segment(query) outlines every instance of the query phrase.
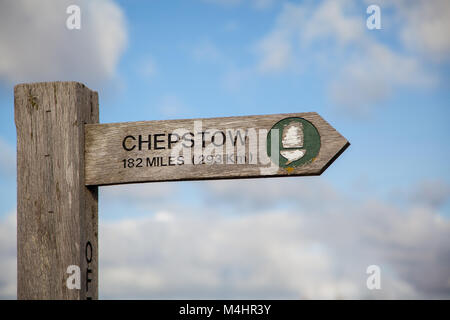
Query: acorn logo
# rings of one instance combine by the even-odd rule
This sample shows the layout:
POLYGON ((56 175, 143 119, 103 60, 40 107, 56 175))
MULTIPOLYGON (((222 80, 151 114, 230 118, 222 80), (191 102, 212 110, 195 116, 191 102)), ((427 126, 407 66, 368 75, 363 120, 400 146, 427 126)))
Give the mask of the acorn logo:
POLYGON ((320 136, 314 125, 310 122, 302 118, 293 117, 283 119, 276 123, 268 133, 267 142, 267 153, 274 163, 278 163, 280 167, 287 168, 298 167, 313 162, 317 157, 321 146, 320 136), (271 155, 272 136, 271 132, 275 129, 278 129, 279 134, 273 136, 278 136, 279 153, 271 155))

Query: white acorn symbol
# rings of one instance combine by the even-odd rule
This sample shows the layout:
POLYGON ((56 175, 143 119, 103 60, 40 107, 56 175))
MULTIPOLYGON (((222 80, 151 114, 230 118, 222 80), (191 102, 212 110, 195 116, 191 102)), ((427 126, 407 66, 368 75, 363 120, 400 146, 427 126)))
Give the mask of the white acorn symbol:
POLYGON ((287 159, 286 166, 293 162, 300 159, 305 155, 306 151, 303 147, 303 142, 304 138, 303 133, 303 124, 300 122, 291 122, 283 129, 282 140, 282 144, 283 148, 289 149, 291 150, 280 150, 280 154, 287 159))

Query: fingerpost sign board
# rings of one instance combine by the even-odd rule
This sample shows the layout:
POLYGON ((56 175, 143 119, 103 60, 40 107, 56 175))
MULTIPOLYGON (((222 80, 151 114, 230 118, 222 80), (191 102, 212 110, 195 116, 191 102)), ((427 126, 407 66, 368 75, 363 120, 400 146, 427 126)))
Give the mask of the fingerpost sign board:
POLYGON ((18 299, 98 299, 98 186, 131 183, 170 181, 320 175, 349 145, 348 141, 315 112, 198 119, 148 121, 99 124, 98 95, 79 82, 51 82, 16 85, 15 90, 15 120, 17 129, 18 229, 18 299), (80 274, 80 286, 75 288, 68 283, 78 270, 80 274))

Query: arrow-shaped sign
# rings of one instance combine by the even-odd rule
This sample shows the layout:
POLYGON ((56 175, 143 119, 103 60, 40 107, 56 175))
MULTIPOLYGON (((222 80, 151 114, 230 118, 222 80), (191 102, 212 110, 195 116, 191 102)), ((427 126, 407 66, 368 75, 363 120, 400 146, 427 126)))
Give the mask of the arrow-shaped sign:
POLYGON ((319 175, 349 146, 349 142, 315 112, 305 113, 181 120, 169 120, 98 124, 86 124, 85 129, 85 185, 105 185, 129 183, 163 181, 288 176, 319 175))

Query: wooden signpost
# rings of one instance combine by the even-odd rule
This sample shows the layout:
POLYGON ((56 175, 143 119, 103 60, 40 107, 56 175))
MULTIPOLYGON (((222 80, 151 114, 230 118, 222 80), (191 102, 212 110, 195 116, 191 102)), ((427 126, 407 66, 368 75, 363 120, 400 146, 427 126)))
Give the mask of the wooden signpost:
POLYGON ((349 146, 348 141, 315 112, 302 113, 201 119, 150 121, 98 124, 98 94, 75 82, 52 82, 46 83, 23 84, 15 86, 15 119, 17 130, 18 222, 18 299, 98 299, 98 223, 97 188, 101 185, 165 181, 319 175, 349 146), (77 266, 81 272, 81 286, 75 289, 68 286, 69 266, 77 266))

